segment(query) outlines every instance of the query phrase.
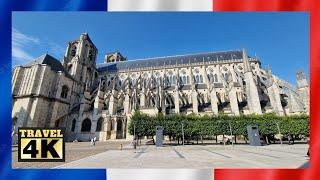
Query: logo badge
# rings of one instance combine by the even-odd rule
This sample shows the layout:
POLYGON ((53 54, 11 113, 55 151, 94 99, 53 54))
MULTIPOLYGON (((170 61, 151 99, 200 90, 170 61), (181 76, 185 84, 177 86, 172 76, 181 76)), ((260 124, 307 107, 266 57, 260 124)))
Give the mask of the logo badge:
POLYGON ((18 131, 18 161, 21 162, 65 162, 65 148, 64 133, 63 129, 59 128, 19 128, 18 131))

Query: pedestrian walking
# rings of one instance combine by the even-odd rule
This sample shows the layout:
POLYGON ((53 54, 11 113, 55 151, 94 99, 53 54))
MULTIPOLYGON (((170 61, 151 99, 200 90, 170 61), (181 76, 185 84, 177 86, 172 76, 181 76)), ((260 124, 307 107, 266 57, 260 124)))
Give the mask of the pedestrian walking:
POLYGON ((93 140, 93 146, 95 146, 96 140, 96 135, 93 140))
POLYGON ((89 145, 93 146, 94 142, 92 141, 94 141, 92 137, 91 139, 91 144, 89 145))

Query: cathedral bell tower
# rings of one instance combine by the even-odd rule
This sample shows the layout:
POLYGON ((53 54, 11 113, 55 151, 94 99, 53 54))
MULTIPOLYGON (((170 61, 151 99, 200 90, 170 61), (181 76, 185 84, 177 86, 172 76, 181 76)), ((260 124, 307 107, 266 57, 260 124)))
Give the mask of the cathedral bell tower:
POLYGON ((64 58, 63 66, 75 80, 81 84, 85 87, 91 87, 93 84, 94 80, 98 77, 98 73, 96 67, 96 63, 97 49, 91 40, 88 34, 86 33, 82 33, 79 39, 74 41, 69 42, 67 48, 64 58))

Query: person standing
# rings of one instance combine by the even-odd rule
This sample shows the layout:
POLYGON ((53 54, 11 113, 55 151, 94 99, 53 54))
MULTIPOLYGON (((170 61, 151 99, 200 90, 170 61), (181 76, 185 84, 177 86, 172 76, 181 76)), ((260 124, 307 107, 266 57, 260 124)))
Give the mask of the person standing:
POLYGON ((93 146, 94 144, 94 140, 95 139, 91 138, 91 144, 89 145, 93 146))
POLYGON ((95 146, 96 140, 96 135, 93 139, 93 146, 95 146))

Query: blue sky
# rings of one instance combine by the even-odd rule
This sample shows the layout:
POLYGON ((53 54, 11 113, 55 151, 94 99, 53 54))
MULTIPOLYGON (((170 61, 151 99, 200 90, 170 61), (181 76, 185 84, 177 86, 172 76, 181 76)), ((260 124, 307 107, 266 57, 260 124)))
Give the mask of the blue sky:
POLYGON ((305 13, 192 13, 116 13, 94 12, 14 12, 12 19, 12 44, 13 66, 25 63, 47 52, 58 59, 62 59, 68 41, 77 39, 82 32, 87 32, 97 47, 99 52, 97 62, 102 63, 106 52, 119 51, 130 59, 137 59, 149 57, 174 55, 240 49, 245 48, 251 56, 257 55, 260 59, 263 69, 268 63, 273 73, 294 84, 296 71, 302 69, 309 75, 309 15, 305 13))

